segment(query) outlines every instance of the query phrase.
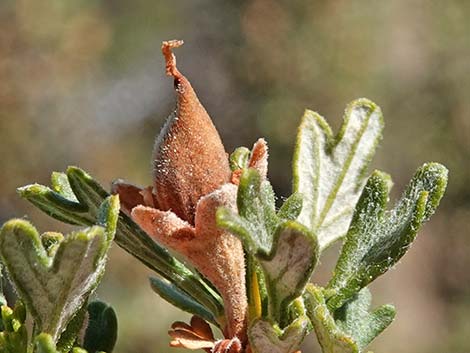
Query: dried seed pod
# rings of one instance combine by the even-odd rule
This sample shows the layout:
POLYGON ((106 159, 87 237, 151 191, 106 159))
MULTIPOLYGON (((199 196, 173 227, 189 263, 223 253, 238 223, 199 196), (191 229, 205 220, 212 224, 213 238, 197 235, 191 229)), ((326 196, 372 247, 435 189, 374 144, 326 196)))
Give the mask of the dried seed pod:
POLYGON ((174 84, 177 95, 177 106, 175 112, 171 114, 156 141, 153 156, 153 168, 154 186, 159 206, 162 210, 171 210, 181 218, 194 225, 194 214, 197 203, 202 196, 214 191, 230 179, 230 170, 227 156, 218 133, 209 116, 197 97, 190 83, 179 71, 176 66, 176 60, 171 49, 182 45, 182 41, 163 42, 162 51, 166 61, 166 70, 167 74, 174 77, 174 84))

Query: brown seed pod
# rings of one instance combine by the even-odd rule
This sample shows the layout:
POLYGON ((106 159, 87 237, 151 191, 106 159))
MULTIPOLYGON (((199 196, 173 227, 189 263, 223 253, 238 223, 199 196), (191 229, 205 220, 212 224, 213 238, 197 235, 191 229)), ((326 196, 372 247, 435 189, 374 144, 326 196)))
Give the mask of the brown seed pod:
POLYGON ((156 141, 153 156, 153 172, 155 193, 161 210, 171 210, 182 219, 194 225, 194 214, 197 203, 201 197, 215 190, 225 183, 229 181, 231 172, 229 166, 228 159, 219 135, 205 109, 200 102, 188 80, 177 70, 175 57, 171 49, 182 45, 183 41, 169 41, 162 44, 162 51, 166 61, 166 70, 167 74, 174 77, 174 84, 177 95, 177 106, 175 112, 171 114, 156 141))

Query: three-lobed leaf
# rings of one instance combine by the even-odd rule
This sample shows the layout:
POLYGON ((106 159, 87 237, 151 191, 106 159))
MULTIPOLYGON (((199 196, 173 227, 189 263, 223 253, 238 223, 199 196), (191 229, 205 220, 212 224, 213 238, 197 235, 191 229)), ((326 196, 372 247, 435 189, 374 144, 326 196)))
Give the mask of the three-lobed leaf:
POLYGON ((408 250, 422 225, 435 211, 445 190, 447 179, 447 169, 438 163, 428 163, 419 168, 402 197, 392 210, 386 211, 386 205, 391 184, 390 177, 384 173, 374 172, 369 179, 358 203, 344 244, 332 278, 327 288, 335 293, 328 301, 328 306, 333 309, 337 309, 362 288, 393 266, 408 250))
POLYGON ((282 330, 268 320, 260 319, 256 319, 251 325, 248 332, 251 348, 254 353, 263 353, 267 352, 274 353, 293 353, 298 351, 299 347, 309 330, 310 322, 308 318, 304 315, 293 321, 289 326, 282 330))
POLYGON ((372 297, 368 289, 364 288, 340 308, 334 312, 334 317, 337 327, 354 339, 358 347, 359 351, 363 351, 375 337, 376 337, 391 324, 395 317, 395 308, 391 305, 383 305, 371 312, 369 312, 372 297))
POLYGON ((345 235, 357 200, 365 181, 365 172, 380 139, 383 127, 383 120, 380 108, 367 99, 360 99, 351 103, 346 109, 343 124, 337 136, 333 136, 332 130, 324 118, 314 112, 307 110, 302 119, 299 129, 293 163, 294 191, 304 195, 303 207, 298 220, 317 235, 321 250, 336 240, 345 235))
POLYGON ((101 226, 95 226, 71 233, 62 240, 54 254, 50 256, 46 250, 37 231, 29 222, 19 219, 6 222, 0 233, 0 254, 7 271, 17 291, 33 318, 38 330, 50 334, 54 341, 57 341, 71 319, 80 308, 97 285, 103 274, 106 261, 106 254, 115 233, 109 233, 116 226, 110 223, 117 221, 115 216, 119 211, 119 204, 117 196, 112 196, 102 207, 108 210, 101 212, 108 215, 108 220, 105 228, 101 226))

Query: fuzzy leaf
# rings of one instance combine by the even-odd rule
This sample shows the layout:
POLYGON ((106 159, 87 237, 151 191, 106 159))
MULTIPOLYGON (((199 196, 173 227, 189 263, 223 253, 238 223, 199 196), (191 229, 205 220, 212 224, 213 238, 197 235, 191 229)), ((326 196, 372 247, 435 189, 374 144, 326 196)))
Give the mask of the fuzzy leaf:
POLYGON ((380 172, 374 172, 369 179, 358 203, 339 259, 335 269, 334 275, 327 288, 333 291, 334 295, 328 299, 328 306, 333 310, 340 307, 358 291, 397 263, 410 247, 424 221, 432 215, 437 207, 444 193, 447 181, 447 169, 438 163, 428 163, 419 168, 401 199, 391 211, 386 211, 386 204, 391 183, 389 176, 380 172))
POLYGON ((258 172, 254 169, 245 169, 242 174, 238 191, 237 200, 237 204, 239 216, 244 220, 245 226, 249 232, 250 237, 245 240, 252 249, 266 253, 270 252, 273 240, 273 234, 279 221, 275 208, 275 197, 271 186, 268 181, 262 181, 258 172))
MULTIPOLYGON (((245 169, 241 175, 237 198, 238 214, 228 209, 220 208, 217 213, 217 223, 219 227, 226 229, 240 238, 245 249, 252 258, 257 260, 263 270, 265 283, 261 287, 258 279, 256 283, 261 291, 265 285, 268 292, 269 310, 269 315, 272 320, 279 321, 289 304, 295 297, 300 295, 312 272, 317 262, 318 254, 318 246, 316 238, 309 230, 297 222, 285 220, 291 218, 295 218, 301 207, 302 200, 297 193, 288 199, 278 213, 276 213, 274 192, 268 181, 262 181, 258 172, 254 169, 245 169)), ((251 267, 256 266, 252 261, 248 261, 248 268, 250 291, 250 305, 255 305, 254 300, 257 296, 252 287, 254 283, 252 276, 257 269, 251 267)))
POLYGON ((308 315, 314 327, 315 332, 323 353, 358 353, 360 352, 357 344, 351 336, 347 334, 338 327, 325 302, 325 300, 321 289, 309 284, 304 296, 307 308, 308 315))
POLYGON ((274 243, 270 254, 259 254, 258 257, 261 265, 264 271, 266 284, 270 293, 269 298, 272 312, 272 317, 280 316, 276 319, 282 318, 283 313, 287 312, 287 307, 290 302, 301 294, 313 271, 318 259, 318 245, 315 236, 308 231, 305 227, 293 221, 287 221, 279 226, 274 236, 274 243))
POLYGON ((238 147, 230 156, 229 161, 231 170, 234 171, 240 169, 244 169, 248 167, 251 152, 248 148, 244 147, 238 147))
POLYGON ((26 315, 26 311, 21 301, 17 301, 13 310, 4 304, 1 309, 2 332, 0 332, 0 352, 11 353, 27 353, 28 349, 28 333, 25 325, 26 315))
POLYGON ((71 200, 45 186, 37 184, 31 184, 17 189, 20 196, 26 199, 48 215, 63 222, 74 225, 89 225, 94 224, 95 219, 88 214, 88 208, 77 202, 71 200))
MULTIPOLYGON (((106 253, 112 239, 113 234, 108 234, 104 227, 95 226, 69 234, 60 244, 54 256, 49 256, 41 241, 40 235, 29 222, 18 219, 5 223, 0 233, 0 254, 10 278, 32 316, 40 332, 49 333, 55 342, 71 319, 82 305, 91 291, 95 289, 104 271, 106 260, 106 253)), ((119 203, 112 202, 104 203, 103 207, 113 207, 109 212, 104 212, 111 215, 119 212, 119 203)), ((109 222, 115 221, 116 218, 110 217, 109 222)), ((112 196, 111 200, 117 199, 116 195, 112 196)), ((112 229, 113 225, 107 226, 112 229)))
POLYGON ((53 339, 50 334, 44 333, 42 333, 35 337, 35 352, 38 353, 59 353, 56 349, 55 344, 53 339))
POLYGON ((117 338, 117 334, 118 324, 116 315, 112 307, 100 301, 93 301, 88 306, 88 325, 86 329, 83 347, 90 353, 95 353, 99 351, 103 351, 109 353, 113 351, 117 338))
POLYGON ((175 306, 186 312, 196 315, 209 322, 217 326, 221 325, 216 321, 213 313, 212 313, 188 295, 173 284, 162 279, 155 277, 151 277, 150 280, 151 287, 157 294, 170 303, 175 306))
POLYGON ((368 289, 364 288, 354 297, 339 309, 335 311, 334 316, 338 328, 352 337, 355 341, 360 351, 367 347, 368 344, 393 322, 395 315, 395 308, 391 305, 384 305, 376 309, 370 313, 369 311, 372 297, 368 289))
POLYGON ((289 220, 296 220, 299 216, 302 210, 303 198, 301 194, 297 193, 293 193, 289 198, 287 198, 281 207, 278 212, 278 217, 282 219, 289 220))
POLYGON ((274 233, 279 225, 283 220, 290 220, 296 217, 302 206, 302 200, 299 194, 294 194, 288 198, 277 214, 275 204, 275 196, 271 184, 266 180, 262 181, 259 173, 254 169, 244 169, 240 179, 240 184, 238 189, 237 200, 238 214, 230 210, 224 208, 220 208, 217 213, 217 223, 219 227, 226 229, 236 235, 241 239, 246 250, 250 253, 254 255, 262 253, 268 254, 272 251, 274 233))
MULTIPOLYGON (((33 184, 18 189, 19 194, 43 211, 54 218, 67 223, 79 225, 91 225, 97 223, 99 216, 98 211, 100 205, 109 195, 92 177, 79 168, 69 167, 66 174, 60 173, 54 173, 52 178, 55 191, 41 185, 33 184), (69 194, 71 189, 73 196, 69 194), (68 178, 65 181, 64 175, 68 178)), ((116 231, 115 240, 118 245, 137 258, 147 266, 178 287, 196 301, 218 315, 224 312, 220 296, 206 285, 199 275, 169 254, 167 250, 160 246, 142 230, 124 213, 120 211, 116 231)))
POLYGON ((272 324, 268 321, 261 319, 255 320, 250 327, 248 333, 251 346, 254 353, 263 353, 267 352, 274 353, 292 353, 297 351, 308 331, 310 323, 309 319, 305 316, 301 316, 290 324, 286 329, 282 330, 272 324))
POLYGON ((293 170, 294 180, 294 191, 304 195, 304 203, 298 221, 305 225, 317 235, 321 250, 339 238, 345 235, 356 203, 365 180, 365 172, 380 139, 383 126, 383 120, 380 108, 370 101, 365 99, 359 99, 351 103, 346 109, 343 124, 338 135, 334 136, 330 127, 323 117, 312 111, 306 111, 300 124, 294 156, 293 170))
POLYGON ((67 175, 65 173, 57 172, 53 172, 51 175, 51 183, 53 190, 61 195, 65 198, 69 200, 75 202, 79 202, 70 186, 67 175))
POLYGON ((67 353, 71 351, 83 326, 87 310, 88 302, 88 297, 82 306, 75 314, 68 324, 64 332, 60 336, 59 340, 57 341, 56 348, 60 353, 67 353))

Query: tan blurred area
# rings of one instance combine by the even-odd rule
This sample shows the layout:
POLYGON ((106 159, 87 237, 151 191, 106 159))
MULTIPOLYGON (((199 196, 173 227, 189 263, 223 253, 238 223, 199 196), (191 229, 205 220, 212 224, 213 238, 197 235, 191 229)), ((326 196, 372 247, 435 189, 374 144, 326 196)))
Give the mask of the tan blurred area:
MULTIPOLYGON (((434 1, 366 1, 250 0, 231 2, 196 0, 191 1, 111 0, 0 0, 0 224, 12 217, 27 217, 42 231, 71 229, 46 217, 16 195, 15 187, 35 182, 48 184, 50 172, 63 170, 69 165, 79 165, 106 185, 118 177, 143 185, 150 185, 150 156, 154 138, 174 105, 173 81, 165 75, 160 46, 163 39, 184 39, 186 44, 177 51, 179 69, 188 76, 218 128, 228 152, 241 145, 251 146, 257 137, 264 136, 270 145, 270 178, 279 197, 288 196, 291 190, 291 159, 297 125, 305 107, 318 111, 337 129, 347 102, 365 96, 382 107, 386 124, 383 141, 372 166, 390 172, 395 182, 393 197, 397 198, 417 167, 427 161, 440 161, 450 169, 449 188, 439 210, 419 236, 414 246, 398 266, 373 284, 374 304, 395 303, 398 313, 395 323, 370 346, 374 352, 427 353, 441 352, 470 353, 470 36, 470 2, 462 0, 434 1)), ((120 325, 117 353, 169 352, 167 329, 173 321, 188 318, 152 293, 147 279, 151 272, 115 245, 111 252, 108 269, 97 296, 115 306, 120 325)), ((339 248, 335 247, 327 251, 313 279, 322 284, 327 280, 339 248)), ((306 339, 304 353, 320 352, 313 335, 306 339)))

